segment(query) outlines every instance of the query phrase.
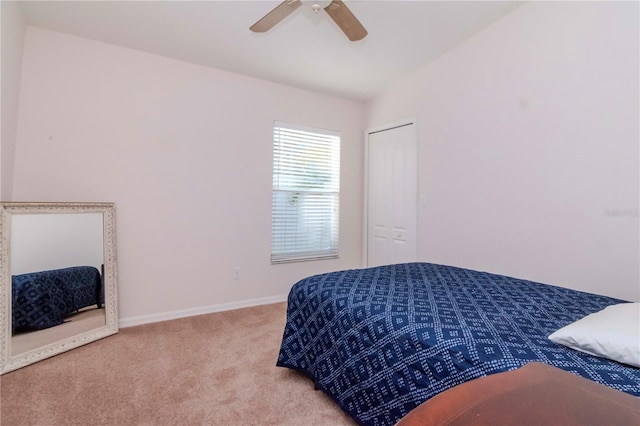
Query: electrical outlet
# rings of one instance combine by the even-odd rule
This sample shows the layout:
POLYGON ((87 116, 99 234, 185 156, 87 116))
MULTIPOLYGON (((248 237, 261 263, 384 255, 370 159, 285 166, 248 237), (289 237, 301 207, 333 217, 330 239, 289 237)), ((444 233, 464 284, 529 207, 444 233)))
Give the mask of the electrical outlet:
POLYGON ((241 275, 241 271, 240 267, 234 267, 233 272, 233 279, 235 280, 239 280, 241 275))

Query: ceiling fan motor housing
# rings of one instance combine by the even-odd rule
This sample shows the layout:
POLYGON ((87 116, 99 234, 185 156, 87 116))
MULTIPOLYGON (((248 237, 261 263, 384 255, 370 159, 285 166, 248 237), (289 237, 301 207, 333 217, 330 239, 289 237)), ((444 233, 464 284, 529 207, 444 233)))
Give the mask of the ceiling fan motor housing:
POLYGON ((317 13, 320 9, 324 9, 326 7, 330 4, 332 0, 301 0, 302 4, 306 6, 310 6, 313 11, 317 13))

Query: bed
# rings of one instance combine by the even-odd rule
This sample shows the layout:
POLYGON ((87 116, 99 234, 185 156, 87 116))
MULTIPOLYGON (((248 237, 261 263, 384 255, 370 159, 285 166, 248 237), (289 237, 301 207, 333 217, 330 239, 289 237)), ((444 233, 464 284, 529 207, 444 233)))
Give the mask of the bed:
POLYGON ((617 299, 499 275, 430 263, 409 263, 326 273, 305 278, 293 286, 288 297, 287 318, 277 365, 294 369, 310 377, 318 388, 325 392, 359 423, 365 425, 392 425, 424 401, 452 387, 476 378, 516 369, 532 361, 543 362, 635 396, 640 396, 640 369, 583 353, 553 343, 547 338, 552 332, 589 314, 623 301, 617 299))
POLYGON ((100 309, 104 299, 102 277, 101 273, 97 268, 90 266, 75 266, 65 268, 27 273, 12 276, 12 332, 22 331, 39 330, 62 324, 68 315, 83 308, 94 305, 100 309))

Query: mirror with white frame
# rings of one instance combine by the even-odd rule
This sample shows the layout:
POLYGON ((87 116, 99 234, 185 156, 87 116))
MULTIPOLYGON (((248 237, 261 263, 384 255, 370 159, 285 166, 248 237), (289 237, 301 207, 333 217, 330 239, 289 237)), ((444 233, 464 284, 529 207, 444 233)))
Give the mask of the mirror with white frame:
POLYGON ((2 202, 0 213, 0 333, 0 375, 116 333, 118 329, 116 266, 115 207, 112 203, 58 203, 2 202))

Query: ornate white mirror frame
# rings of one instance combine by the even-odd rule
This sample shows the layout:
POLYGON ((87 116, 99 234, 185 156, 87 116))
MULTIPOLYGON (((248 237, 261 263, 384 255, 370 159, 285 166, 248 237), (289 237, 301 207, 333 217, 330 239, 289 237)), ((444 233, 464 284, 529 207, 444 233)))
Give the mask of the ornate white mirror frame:
MULTIPOLYGON (((115 205, 111 203, 44 203, 22 202, 2 202, 0 212, 0 268, 0 375, 116 333, 118 328, 116 243, 115 220, 115 205), (101 318, 92 328, 75 330, 71 336, 58 333, 54 339, 45 339, 40 343, 32 344, 26 349, 14 350, 14 339, 12 323, 12 254, 12 222, 17 221, 19 215, 88 215, 96 213, 102 215, 102 247, 97 248, 102 252, 103 267, 102 278, 104 302, 104 322, 101 318)), ((102 309, 99 303, 97 308, 102 309)))

